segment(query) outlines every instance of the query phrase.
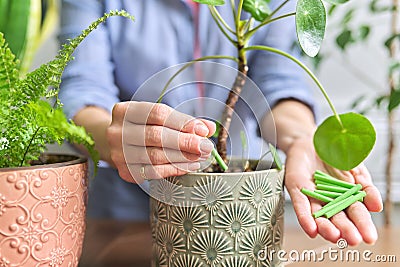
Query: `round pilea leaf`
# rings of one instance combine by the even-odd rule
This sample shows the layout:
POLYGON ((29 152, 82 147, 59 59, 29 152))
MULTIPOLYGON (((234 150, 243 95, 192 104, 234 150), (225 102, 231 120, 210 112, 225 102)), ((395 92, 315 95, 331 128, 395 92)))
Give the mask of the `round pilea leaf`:
POLYGON ((311 57, 315 57, 318 53, 320 49, 322 42, 324 38, 326 25, 326 11, 324 5, 321 0, 300 0, 297 2, 296 13, 296 27, 297 35, 300 45, 302 49, 307 55, 311 57))
POLYGON ((359 165, 368 155, 371 151, 376 141, 376 133, 374 128, 370 121, 365 117, 359 114, 351 112, 339 115, 342 122, 342 126, 334 115, 329 117, 317 128, 317 130, 314 135, 314 146, 319 157, 326 163, 338 169, 345 170, 349 170, 359 165))

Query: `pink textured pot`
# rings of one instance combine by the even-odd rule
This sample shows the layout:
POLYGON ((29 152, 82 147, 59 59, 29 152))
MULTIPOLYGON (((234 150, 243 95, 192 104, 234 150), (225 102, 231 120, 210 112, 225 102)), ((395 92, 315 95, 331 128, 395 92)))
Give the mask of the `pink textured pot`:
POLYGON ((87 198, 87 187, 88 165, 86 159, 74 156, 56 155, 45 155, 46 162, 59 162, 29 167, 0 169, 0 266, 49 266, 53 267, 70 266, 77 266, 81 254, 85 228, 85 217, 87 198))

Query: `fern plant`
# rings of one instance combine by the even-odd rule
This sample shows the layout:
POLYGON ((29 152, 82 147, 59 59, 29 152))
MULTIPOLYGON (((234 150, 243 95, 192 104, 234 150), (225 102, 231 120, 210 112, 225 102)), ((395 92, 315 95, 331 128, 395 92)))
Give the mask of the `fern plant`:
POLYGON ((68 62, 72 60, 72 55, 76 47, 95 29, 108 18, 112 16, 120 16, 132 19, 134 18, 125 11, 111 11, 94 22, 78 36, 62 47, 55 59, 27 74, 24 78, 20 77, 18 68, 19 62, 11 51, 2 33, 0 33, 0 126, 1 130, 0 145, 0 168, 28 166, 32 160, 37 160, 42 152, 46 150, 46 145, 56 143, 60 144, 66 140, 72 143, 84 145, 95 163, 100 159, 94 148, 94 142, 91 136, 81 127, 76 125, 71 121, 67 119, 62 110, 62 105, 58 99, 59 88, 62 74, 68 62))

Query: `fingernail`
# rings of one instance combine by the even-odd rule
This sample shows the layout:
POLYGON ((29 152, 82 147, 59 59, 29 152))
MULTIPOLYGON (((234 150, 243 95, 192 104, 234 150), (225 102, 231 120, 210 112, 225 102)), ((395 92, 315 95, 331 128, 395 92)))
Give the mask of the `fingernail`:
POLYGON ((189 163, 188 168, 189 171, 195 171, 199 169, 200 169, 200 163, 196 162, 192 163, 189 163))
POLYGON ((195 134, 196 134, 200 136, 205 137, 208 135, 209 131, 207 127, 202 123, 196 123, 194 127, 195 134))
POLYGON ((210 155, 208 154, 206 155, 202 155, 199 159, 199 161, 205 161, 209 159, 210 157, 210 155))
POLYGON ((214 147, 213 143, 209 140, 208 139, 204 139, 200 144, 200 149, 203 155, 204 154, 208 154, 212 152, 210 151, 212 151, 214 147))

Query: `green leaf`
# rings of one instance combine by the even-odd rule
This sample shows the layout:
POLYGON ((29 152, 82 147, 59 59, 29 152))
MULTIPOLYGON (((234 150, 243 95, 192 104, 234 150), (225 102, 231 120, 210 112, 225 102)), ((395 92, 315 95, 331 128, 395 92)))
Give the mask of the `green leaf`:
POLYGON ((269 4, 270 0, 244 0, 243 5, 243 9, 247 12, 251 14, 253 18, 260 22, 265 20, 271 14, 271 10, 269 6, 269 4))
POLYGON ((372 13, 380 13, 388 11, 393 11, 394 7, 389 6, 391 5, 378 6, 378 0, 372 0, 369 5, 369 8, 372 13))
POLYGON ((388 100, 388 96, 387 95, 383 95, 378 97, 375 99, 375 104, 377 108, 381 108, 381 106, 383 102, 388 100))
POLYGON ((355 109, 358 108, 361 103, 364 102, 365 98, 366 100, 366 95, 361 95, 355 99, 351 105, 351 109, 355 109))
POLYGON ((396 61, 392 62, 391 62, 389 66, 389 75, 392 75, 394 72, 399 70, 400 68, 400 62, 396 61))
POLYGON ((331 5, 328 10, 327 12, 328 16, 332 16, 335 11, 337 7, 337 5, 331 5))
POLYGON ((346 113, 340 115, 343 127, 340 124, 335 116, 328 117, 318 128, 314 136, 314 146, 319 157, 326 163, 336 168, 343 170, 349 170, 359 165, 368 155, 374 146, 376 139, 376 134, 373 126, 367 118, 357 113, 346 113))
POLYGON ((392 35, 386 40, 384 44, 389 51, 390 49, 390 48, 392 44, 393 40, 394 42, 395 40, 400 38, 400 34, 395 34, 393 35, 392 35))
POLYGON ((282 170, 283 167, 281 166, 283 165, 278 153, 276 149, 273 145, 269 143, 269 148, 273 158, 274 162, 275 163, 278 170, 282 170))
POLYGON ((366 25, 362 25, 361 27, 360 25, 359 32, 359 39, 363 41, 366 40, 370 33, 370 26, 366 25))
POLYGON ((350 0, 324 0, 327 2, 334 5, 343 4, 349 1, 350 0))
POLYGON ((344 51, 347 47, 350 44, 354 42, 354 40, 353 36, 352 31, 348 29, 344 29, 336 38, 336 44, 344 51))
POLYGON ((225 0, 192 0, 195 2, 199 2, 197 3, 204 4, 214 6, 223 5, 225 4, 225 0))
POLYGON ((391 112, 400 105, 400 90, 395 90, 390 93, 388 108, 389 112, 391 112))
POLYGON ((320 47, 324 38, 326 25, 326 13, 325 8, 321 0, 300 0, 297 2, 296 15, 296 22, 297 36, 300 44, 304 52, 309 56, 313 57, 317 55, 320 49, 320 47))
POLYGON ((341 23, 342 25, 346 25, 353 19, 354 11, 356 10, 352 9, 349 9, 345 14, 342 19, 341 23))

